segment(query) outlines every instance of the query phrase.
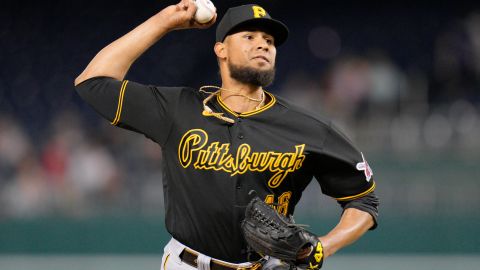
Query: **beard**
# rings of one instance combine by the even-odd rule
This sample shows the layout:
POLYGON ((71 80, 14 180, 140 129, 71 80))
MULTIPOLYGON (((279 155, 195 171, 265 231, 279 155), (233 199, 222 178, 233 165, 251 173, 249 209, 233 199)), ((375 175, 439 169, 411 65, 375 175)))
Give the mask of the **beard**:
POLYGON ((242 83, 258 86, 265 87, 270 85, 274 81, 275 75, 275 69, 274 67, 268 70, 259 70, 254 68, 238 66, 232 63, 228 63, 229 70, 230 72, 230 76, 234 79, 242 83))

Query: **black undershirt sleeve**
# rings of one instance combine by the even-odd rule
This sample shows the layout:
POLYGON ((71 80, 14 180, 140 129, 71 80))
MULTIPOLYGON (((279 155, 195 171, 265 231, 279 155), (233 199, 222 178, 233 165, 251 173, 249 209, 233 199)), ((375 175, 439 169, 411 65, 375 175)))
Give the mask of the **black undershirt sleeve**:
POLYGON ((348 201, 338 201, 338 202, 344 210, 348 209, 349 208, 354 208, 368 213, 372 216, 374 223, 374 225, 369 229, 371 230, 375 229, 377 227, 378 217, 378 212, 379 200, 375 193, 373 191, 364 196, 348 201))

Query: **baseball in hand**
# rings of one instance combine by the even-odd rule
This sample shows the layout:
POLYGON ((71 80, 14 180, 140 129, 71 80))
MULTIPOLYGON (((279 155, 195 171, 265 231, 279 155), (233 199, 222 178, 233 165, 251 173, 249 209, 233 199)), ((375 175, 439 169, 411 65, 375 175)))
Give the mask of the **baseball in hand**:
POLYGON ((208 22, 213 19, 214 16, 216 12, 216 8, 212 2, 208 0, 194 0, 195 3, 197 7, 197 10, 194 16, 194 18, 197 22, 202 24, 208 22))

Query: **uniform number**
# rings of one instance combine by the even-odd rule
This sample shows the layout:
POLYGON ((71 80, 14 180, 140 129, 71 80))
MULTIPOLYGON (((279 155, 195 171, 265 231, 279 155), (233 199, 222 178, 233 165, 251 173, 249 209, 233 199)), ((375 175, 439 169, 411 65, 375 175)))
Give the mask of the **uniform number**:
POLYGON ((292 194, 293 193, 289 191, 283 193, 277 198, 277 202, 275 203, 275 194, 267 195, 264 202, 274 208, 277 212, 286 216, 288 212, 288 208, 290 199, 292 194))

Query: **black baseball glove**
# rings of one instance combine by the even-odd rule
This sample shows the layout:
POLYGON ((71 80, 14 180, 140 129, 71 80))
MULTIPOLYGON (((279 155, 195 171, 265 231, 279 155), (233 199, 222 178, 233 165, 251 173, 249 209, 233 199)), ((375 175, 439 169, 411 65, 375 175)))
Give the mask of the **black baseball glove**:
POLYGON ((293 222, 293 219, 289 219, 279 213, 256 196, 247 206, 245 214, 245 218, 242 222, 241 227, 245 238, 247 242, 254 250, 260 254, 275 257, 292 265, 296 265, 308 269, 317 269, 321 268, 323 261, 323 248, 321 243, 316 236, 293 222), (311 251, 307 257, 300 260, 297 257, 300 251, 310 247, 311 251))

